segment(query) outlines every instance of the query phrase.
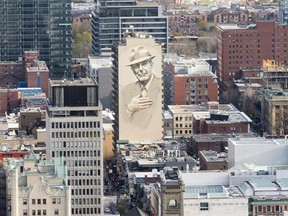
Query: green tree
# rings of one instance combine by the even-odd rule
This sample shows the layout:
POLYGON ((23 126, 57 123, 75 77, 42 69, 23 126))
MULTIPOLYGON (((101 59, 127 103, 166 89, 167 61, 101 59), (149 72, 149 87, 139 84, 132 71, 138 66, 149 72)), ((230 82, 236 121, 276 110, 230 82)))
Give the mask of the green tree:
POLYGON ((199 52, 205 52, 203 53, 208 52, 208 44, 206 40, 202 39, 198 39, 196 42, 196 47, 199 52))
POLYGON ((120 214, 121 216, 124 215, 125 215, 126 211, 126 207, 122 204, 118 204, 117 206, 117 210, 120 214))
POLYGON ((92 36, 91 32, 88 32, 86 31, 81 34, 82 33, 77 33, 74 39, 74 42, 72 46, 72 54, 74 58, 82 58, 86 57, 90 54, 91 54, 92 36))
POLYGON ((212 32, 216 32, 216 27, 213 25, 209 27, 209 31, 212 32))
POLYGON ((208 27, 208 26, 207 22, 203 21, 201 21, 198 23, 199 31, 207 31, 208 27))

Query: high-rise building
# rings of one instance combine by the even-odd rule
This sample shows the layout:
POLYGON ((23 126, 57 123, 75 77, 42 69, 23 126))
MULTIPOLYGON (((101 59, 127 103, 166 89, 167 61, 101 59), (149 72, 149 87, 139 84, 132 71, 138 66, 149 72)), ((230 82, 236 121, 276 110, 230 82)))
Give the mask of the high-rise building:
POLYGON ((120 41, 124 38, 124 34, 127 30, 140 31, 145 32, 157 39, 163 44, 163 51, 167 53, 168 39, 168 18, 162 14, 162 7, 155 3, 145 3, 134 0, 117 1, 111 0, 100 0, 98 5, 93 13, 92 24, 92 54, 98 56, 109 56, 112 54, 111 49, 114 41, 120 41))
POLYGON ((232 24, 228 25, 219 25, 217 29, 218 52, 217 53, 218 67, 217 76, 221 82, 228 81, 235 79, 241 78, 243 70, 258 70, 262 65, 263 60, 269 59, 286 64, 288 63, 287 57, 288 49, 288 43, 287 39, 288 33, 288 25, 283 25, 273 22, 258 22, 255 24, 248 25, 244 27, 232 24))
POLYGON ((282 24, 288 25, 288 0, 280 0, 279 5, 279 23, 282 24))
POLYGON ((71 10, 71 0, 10 0, 0 0, 0 26, 1 30, 0 39, 0 61, 16 61, 23 56, 24 51, 34 50, 38 50, 40 54, 40 60, 44 61, 48 64, 50 71, 50 77, 57 78, 57 77, 62 78, 65 71, 67 75, 71 73, 71 59, 72 51, 71 47, 72 41, 72 29, 71 25, 72 21, 71 10))
POLYGON ((120 140, 140 141, 147 140, 161 140, 163 135, 163 120, 162 116, 163 112, 163 80, 162 57, 162 52, 160 43, 155 42, 154 38, 144 33, 138 33, 132 32, 126 34, 126 37, 123 43, 116 43, 113 47, 113 68, 114 70, 112 76, 113 83, 112 98, 113 110, 115 111, 114 132, 114 140, 120 140))
POLYGON ((67 166, 68 185, 71 186, 71 215, 103 215, 103 161, 102 142, 103 138, 102 125, 102 119, 101 115, 102 107, 98 100, 98 87, 96 81, 91 78, 82 78, 73 80, 50 80, 50 89, 49 99, 50 103, 47 109, 46 124, 47 136, 46 134, 47 152, 47 157, 50 159, 61 156, 64 157, 64 162, 67 166))

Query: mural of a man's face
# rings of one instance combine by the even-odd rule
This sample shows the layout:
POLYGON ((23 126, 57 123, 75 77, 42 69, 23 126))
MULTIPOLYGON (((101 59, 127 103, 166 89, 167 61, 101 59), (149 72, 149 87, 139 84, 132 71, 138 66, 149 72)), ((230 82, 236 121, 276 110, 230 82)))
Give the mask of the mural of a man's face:
POLYGON ((152 69, 153 63, 151 59, 149 59, 144 61, 131 65, 131 67, 135 75, 139 81, 146 84, 149 80, 152 74, 152 69))

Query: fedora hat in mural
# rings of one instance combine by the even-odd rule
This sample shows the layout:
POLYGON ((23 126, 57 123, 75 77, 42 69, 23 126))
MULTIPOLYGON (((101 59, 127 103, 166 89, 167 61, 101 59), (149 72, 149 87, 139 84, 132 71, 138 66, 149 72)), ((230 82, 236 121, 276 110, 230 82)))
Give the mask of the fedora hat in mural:
POLYGON ((130 57, 130 63, 126 65, 129 66, 130 66, 147 60, 152 59, 156 56, 155 55, 151 55, 151 54, 147 48, 142 46, 138 46, 138 47, 132 49, 130 57))

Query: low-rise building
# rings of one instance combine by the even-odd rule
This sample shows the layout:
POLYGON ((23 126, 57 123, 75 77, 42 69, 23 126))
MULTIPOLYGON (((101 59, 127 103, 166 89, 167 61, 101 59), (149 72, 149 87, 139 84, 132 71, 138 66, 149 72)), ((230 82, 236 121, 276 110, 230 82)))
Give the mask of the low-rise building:
POLYGON ((217 102, 207 102, 206 104, 200 105, 172 105, 168 106, 168 110, 173 118, 173 138, 190 137, 195 134, 201 134, 214 133, 218 134, 249 133, 250 131, 250 125, 253 121, 244 113, 239 111, 234 105, 230 104, 220 104, 217 102))
POLYGON ((218 153, 214 151, 207 151, 203 150, 205 151, 200 151, 199 154, 200 169, 203 170, 224 170, 228 169, 228 154, 225 152, 218 153))
POLYGON ((263 92, 263 96, 261 102, 261 120, 264 133, 265 132, 272 136, 279 136, 287 134, 288 130, 288 91, 280 88, 276 88, 272 89, 264 89, 263 92))
POLYGON ((288 160, 286 152, 288 151, 288 144, 285 139, 266 139, 263 137, 241 137, 237 136, 234 138, 228 138, 228 164, 229 168, 236 166, 243 163, 251 163, 255 162, 258 166, 277 165, 288 165, 288 160))
POLYGON ((8 210, 8 215, 14 216, 19 215, 45 215, 49 216, 56 215, 71 216, 70 189, 67 185, 66 169, 62 158, 55 158, 53 162, 42 161, 37 159, 31 150, 28 157, 22 161, 16 161, 10 160, 6 166, 5 164, 7 179, 7 196, 12 198, 8 200, 8 206, 12 206, 8 210))
POLYGON ((223 24, 227 23, 242 24, 247 24, 249 21, 249 12, 248 10, 236 9, 224 8, 220 8, 212 12, 213 19, 214 23, 223 24))

